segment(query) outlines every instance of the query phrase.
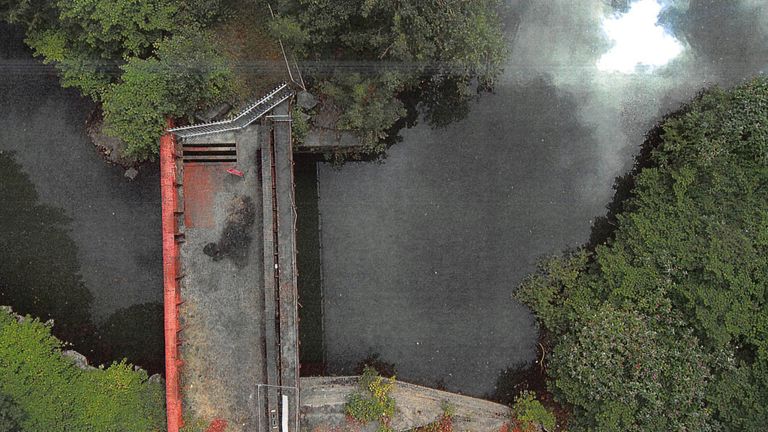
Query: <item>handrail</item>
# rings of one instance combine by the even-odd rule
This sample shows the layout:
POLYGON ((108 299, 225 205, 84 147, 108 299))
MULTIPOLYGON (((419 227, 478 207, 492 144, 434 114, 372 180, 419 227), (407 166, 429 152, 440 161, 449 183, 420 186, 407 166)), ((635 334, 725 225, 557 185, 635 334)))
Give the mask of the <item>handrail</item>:
POLYGON ((262 116, 293 95, 293 90, 289 87, 287 83, 283 83, 266 95, 248 106, 244 109, 235 117, 227 120, 196 124, 186 126, 166 129, 168 131, 180 137, 191 137, 216 133, 220 133, 238 130, 243 128, 249 125, 262 116))

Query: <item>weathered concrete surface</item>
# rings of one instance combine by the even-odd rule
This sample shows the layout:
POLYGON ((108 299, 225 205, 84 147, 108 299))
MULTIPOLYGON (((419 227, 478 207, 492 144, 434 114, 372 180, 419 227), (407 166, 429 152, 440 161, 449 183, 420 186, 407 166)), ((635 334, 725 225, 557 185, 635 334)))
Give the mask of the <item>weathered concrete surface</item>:
POLYGON ((224 163, 184 164, 184 208, 196 208, 195 212, 185 212, 184 242, 181 246, 182 273, 180 318, 181 323, 182 390, 185 414, 210 421, 215 418, 226 419, 232 431, 256 430, 258 422, 256 402, 257 383, 263 383, 263 295, 261 181, 257 154, 259 141, 251 139, 239 141, 237 168, 244 173, 244 177, 233 176, 225 171, 234 165, 224 163))
POLYGON ((359 147, 359 139, 351 132, 328 129, 312 128, 307 134, 302 143, 295 149, 300 152, 319 152, 335 150, 353 150, 359 147))
MULTIPOLYGON (((397 431, 404 431, 433 422, 443 414, 442 405, 447 402, 455 409, 453 430, 483 432, 497 431, 511 419, 511 410, 506 406, 483 400, 446 392, 399 381, 397 381, 391 394, 396 399, 396 412, 391 425, 397 431)), ((344 408, 348 395, 357 390, 359 377, 355 376, 345 377, 302 377, 301 382, 301 395, 302 427, 311 430, 318 427, 341 426, 346 423, 344 408)))

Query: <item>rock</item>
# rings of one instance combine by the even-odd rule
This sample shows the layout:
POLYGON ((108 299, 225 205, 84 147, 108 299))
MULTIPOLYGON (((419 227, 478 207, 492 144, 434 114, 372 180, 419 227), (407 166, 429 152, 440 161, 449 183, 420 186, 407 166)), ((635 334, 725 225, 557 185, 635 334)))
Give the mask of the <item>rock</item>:
POLYGON ((154 374, 149 377, 148 382, 152 383, 156 383, 163 384, 163 386, 165 382, 163 378, 160 374, 154 374))
POLYGON ((76 351, 72 350, 62 350, 62 356, 72 359, 75 365, 79 368, 84 370, 88 370, 95 369, 94 367, 89 365, 86 357, 80 353, 76 351))
POLYGON ((134 180, 138 174, 139 172, 138 170, 132 167, 130 168, 129 168, 125 171, 124 176, 130 179, 130 180, 134 180))
POLYGON ((195 115, 197 119, 203 122, 209 122, 219 120, 221 119, 231 110, 232 106, 228 103, 224 102, 204 112, 196 112, 195 115))
POLYGON ((105 133, 101 110, 95 108, 91 113, 86 122, 86 129, 89 137, 93 143, 107 162, 119 165, 125 167, 133 166, 137 161, 129 157, 123 156, 123 152, 127 146, 123 141, 117 138, 110 136, 105 133))
POLYGON ((306 91, 302 91, 297 94, 297 102, 300 107, 304 109, 309 110, 315 107, 319 103, 316 97, 310 93, 306 91))

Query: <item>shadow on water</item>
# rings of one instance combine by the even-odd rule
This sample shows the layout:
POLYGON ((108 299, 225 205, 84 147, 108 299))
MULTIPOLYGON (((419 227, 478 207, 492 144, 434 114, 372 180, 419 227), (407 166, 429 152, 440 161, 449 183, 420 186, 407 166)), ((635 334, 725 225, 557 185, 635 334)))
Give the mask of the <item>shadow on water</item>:
POLYGON ((62 209, 40 203, 38 194, 29 177, 15 160, 13 153, 0 151, 0 224, 0 304, 11 306, 16 313, 54 321, 53 334, 90 359, 93 364, 102 364, 125 358, 153 373, 163 373, 163 339, 162 306, 158 303, 147 303, 118 310, 97 327, 92 316, 93 295, 84 284, 81 274, 77 246, 70 236, 71 220, 62 209))
POLYGON ((95 363, 105 363, 126 357, 131 363, 139 365, 150 373, 164 373, 164 339, 163 326, 164 311, 161 303, 151 302, 131 306, 117 311, 98 327, 98 351, 94 359, 95 363))
POLYGON ((55 323, 54 334, 88 354, 92 353, 94 325, 91 319, 92 295, 84 284, 77 259, 77 246, 69 235, 70 218, 61 209, 39 203, 39 197, 28 175, 24 173, 12 154, 0 153, 0 213, 2 224, 0 232, 0 303, 12 306, 17 313, 28 314, 44 320, 54 319, 55 323))
POLYGON ((318 194, 316 164, 319 158, 312 155, 298 155, 294 158, 295 192, 297 215, 297 264, 298 272, 297 279, 299 294, 299 324, 301 376, 319 375, 325 373, 325 357, 323 337, 321 257, 319 223, 318 194))

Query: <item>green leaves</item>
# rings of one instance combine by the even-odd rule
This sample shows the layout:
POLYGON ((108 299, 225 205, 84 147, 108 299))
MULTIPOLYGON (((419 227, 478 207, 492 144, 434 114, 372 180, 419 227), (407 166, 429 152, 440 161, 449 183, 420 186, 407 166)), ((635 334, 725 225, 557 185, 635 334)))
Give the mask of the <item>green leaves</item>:
POLYGON ((359 65, 354 72, 339 70, 328 73, 319 70, 308 78, 330 106, 329 111, 337 110, 341 112, 336 128, 352 131, 358 136, 366 153, 382 153, 393 140, 393 131, 405 124, 402 120, 419 105, 430 125, 440 127, 462 118, 469 112, 469 102, 478 92, 471 88, 470 83, 477 81, 479 90, 487 90, 499 74, 507 54, 499 13, 505 4, 499 0, 400 1, 394 0, 286 0, 273 26, 273 32, 302 56, 309 59, 350 61, 359 65))
POLYGON ((24 431, 62 431, 149 432, 162 430, 164 426, 163 386, 158 382, 149 381, 146 372, 133 370, 132 366, 124 362, 115 364, 105 369, 82 370, 61 354, 62 343, 50 334, 50 327, 31 317, 20 318, 3 309, 0 313, 0 392, 14 404, 20 413, 15 419, 24 431))
POLYGON ((151 158, 158 153, 159 139, 165 129, 165 116, 191 116, 195 110, 223 101, 233 93, 231 72, 216 45, 211 34, 203 31, 188 31, 158 42, 155 47, 157 56, 146 60, 131 58, 123 68, 122 81, 111 85, 105 94, 103 104, 105 123, 108 132, 127 142, 126 154, 139 160, 151 158))
POLYGON ((559 397, 573 405, 576 422, 585 429, 628 430, 669 430, 681 427, 701 431, 698 419, 712 418, 732 430, 752 430, 768 421, 763 406, 768 406, 768 250, 766 231, 768 216, 768 80, 760 78, 729 91, 712 88, 662 123, 660 138, 651 134, 645 145, 650 157, 634 171, 633 190, 620 205, 614 239, 596 247, 588 259, 571 268, 574 257, 555 258, 545 263, 540 273, 526 280, 516 295, 535 310, 543 325, 557 338, 550 370, 559 397), (645 370, 654 371, 661 380, 642 374, 645 370))
POLYGON ((389 395, 394 385, 394 377, 387 379, 380 376, 374 368, 366 366, 360 379, 360 390, 349 395, 345 408, 345 413, 350 417, 364 424, 375 421, 379 422, 378 432, 387 432, 391 431, 389 424, 395 412, 395 401, 393 397, 389 395))

